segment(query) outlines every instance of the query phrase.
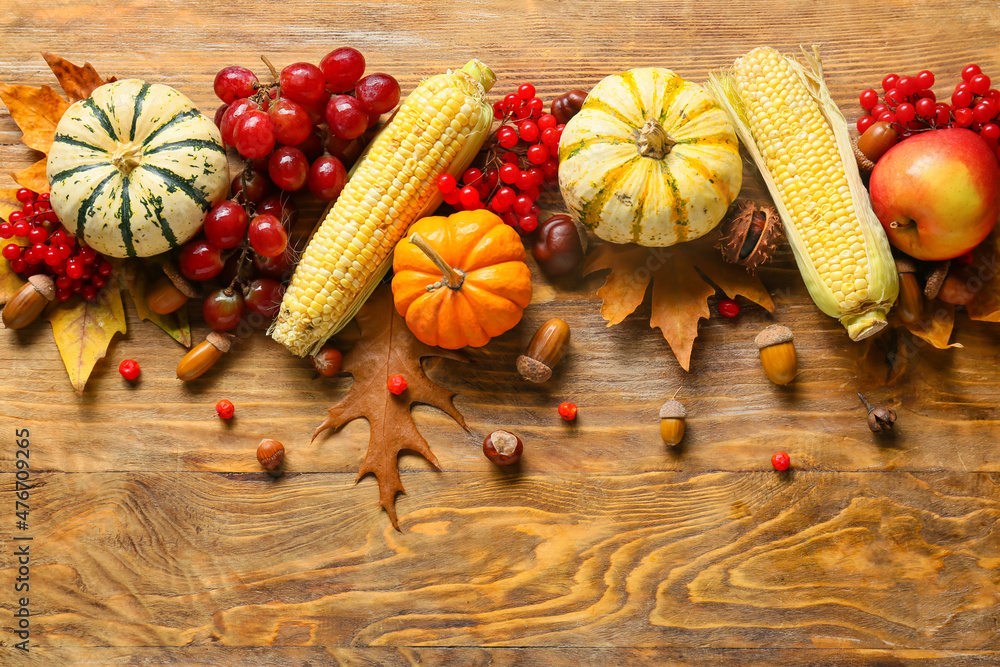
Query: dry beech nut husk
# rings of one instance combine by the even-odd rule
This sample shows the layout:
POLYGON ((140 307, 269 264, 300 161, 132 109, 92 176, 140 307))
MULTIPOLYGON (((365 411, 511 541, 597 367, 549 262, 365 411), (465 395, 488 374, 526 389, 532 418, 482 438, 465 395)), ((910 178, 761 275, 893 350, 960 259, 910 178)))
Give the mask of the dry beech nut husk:
POLYGON ((884 406, 872 406, 861 392, 857 392, 859 397, 866 410, 868 411, 867 424, 872 432, 878 434, 891 430, 897 418, 895 411, 891 408, 884 406))
POLYGON ((762 204, 747 199, 736 202, 731 212, 720 226, 721 235, 719 244, 725 261, 746 267, 752 273, 759 266, 771 258, 783 236, 782 223, 776 210, 771 204, 762 204))
POLYGON ((523 451, 523 443, 516 435, 504 430, 496 430, 485 438, 483 445, 483 453, 490 461, 499 466, 510 465, 518 461, 523 451))
POLYGON ((908 257, 896 257, 895 262, 900 282, 900 288, 896 306, 898 315, 903 322, 910 323, 917 321, 920 317, 923 309, 923 291, 920 286, 916 274, 917 268, 915 262, 908 257))
POLYGON ((257 449, 257 458, 260 464, 267 470, 273 470, 279 467, 283 463, 285 455, 285 449, 281 442, 271 439, 263 439, 260 443, 257 449))
POLYGON ((176 372, 178 379, 186 382, 191 381, 199 377, 209 370, 231 347, 230 339, 227 335, 214 331, 209 333, 206 339, 193 348, 182 358, 177 367, 176 372))
POLYGON ((661 422, 660 425, 661 436, 665 443, 670 446, 676 446, 683 438, 685 431, 686 408, 679 401, 673 400, 669 400, 661 406, 659 414, 661 422))
POLYGON ((55 286, 51 276, 40 274, 28 277, 28 282, 10 299, 3 309, 2 314, 3 327, 10 329, 20 329, 26 327, 36 319, 55 296, 55 286))
POLYGON ((554 318, 541 325, 532 338, 524 355, 519 356, 516 363, 518 371, 524 379, 536 383, 543 383, 551 377, 553 369, 563 356, 570 338, 570 328, 566 322, 558 318, 554 318))
POLYGON ((759 350, 762 367, 770 381, 779 385, 785 385, 791 382, 797 375, 797 354, 795 349, 791 330, 781 325, 771 325, 758 334, 754 340, 759 350))

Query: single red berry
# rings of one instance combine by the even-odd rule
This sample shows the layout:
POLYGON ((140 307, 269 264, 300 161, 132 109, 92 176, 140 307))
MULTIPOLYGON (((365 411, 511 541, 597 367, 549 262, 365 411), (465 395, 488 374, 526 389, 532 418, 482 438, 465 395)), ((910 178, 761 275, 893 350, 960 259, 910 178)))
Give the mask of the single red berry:
POLYGON ((20 188, 16 194, 16 199, 23 204, 33 201, 35 199, 35 195, 32 191, 25 188, 20 188))
POLYGON ((215 407, 219 417, 226 420, 231 419, 234 415, 235 409, 233 403, 226 399, 222 399, 217 403, 215 407))
POLYGON ((775 470, 780 471, 786 471, 790 466, 790 457, 786 452, 780 451, 772 455, 771 463, 775 470))
POLYGON ((442 195, 452 192, 457 188, 457 180, 453 175, 446 173, 438 177, 438 188, 442 195))
POLYGON ((717 306, 719 311, 724 317, 731 318, 736 317, 740 311, 740 307, 738 303, 731 299, 723 299, 718 302, 717 306))
POLYGON ((119 367, 119 371, 123 378, 130 381, 138 378, 140 374, 140 366, 135 360, 127 359, 122 361, 119 367))
POLYGON ((578 410, 577 406, 571 402, 563 402, 558 407, 558 413, 565 421, 572 421, 576 418, 578 410))
POLYGON ((406 391, 408 385, 404 376, 398 374, 389 377, 387 384, 388 390, 395 395, 399 395, 406 391))

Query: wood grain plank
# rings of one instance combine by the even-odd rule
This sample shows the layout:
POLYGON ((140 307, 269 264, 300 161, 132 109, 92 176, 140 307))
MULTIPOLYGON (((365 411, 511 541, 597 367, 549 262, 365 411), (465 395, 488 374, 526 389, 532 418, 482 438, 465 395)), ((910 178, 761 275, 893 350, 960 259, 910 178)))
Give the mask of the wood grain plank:
POLYGON ((768 667, 779 664, 795 667, 978 667, 997 664, 1000 653, 987 651, 864 650, 797 649, 793 650, 756 649, 619 649, 562 647, 556 648, 437 648, 415 647, 384 648, 340 647, 276 647, 258 648, 184 647, 155 649, 89 648, 39 649, 26 656, 0 648, 0 659, 12 667, 47 666, 57 664, 64 667, 118 665, 184 665, 188 667, 251 667, 289 665, 304 667, 335 665, 342 667, 521 667, 576 667, 580 665, 651 665, 673 667, 768 667))
MULTIPOLYGON (((1000 650, 997 629, 1000 595, 1000 479, 984 474, 825 473, 585 474, 511 475, 498 471, 489 477, 468 472, 424 475, 425 493, 400 498, 401 534, 393 530, 376 505, 370 481, 355 486, 347 474, 229 475, 198 473, 40 473, 32 497, 32 629, 40 647, 360 645, 667 647, 1000 650)), ((10 495, 12 475, 2 474, 0 494, 10 495)), ((15 570, 5 561, 0 581, 11 581, 15 570)), ((1 613, 14 612, 2 598, 1 613)))

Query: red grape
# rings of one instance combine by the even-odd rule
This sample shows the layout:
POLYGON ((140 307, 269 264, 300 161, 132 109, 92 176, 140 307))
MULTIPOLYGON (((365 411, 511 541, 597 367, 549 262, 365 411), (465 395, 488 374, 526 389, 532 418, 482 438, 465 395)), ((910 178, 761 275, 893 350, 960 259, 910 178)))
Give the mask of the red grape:
POLYGON ((273 183, 283 190, 290 191, 297 191, 305 185, 309 170, 309 164, 303 152, 297 148, 290 146, 283 146, 272 153, 269 160, 269 175, 273 183))
POLYGON ((267 278, 259 278, 251 281, 246 289, 245 302, 247 309, 269 320, 277 316, 284 292, 284 286, 275 280, 267 278))
POLYGON ((268 213, 278 218, 286 229, 291 229, 298 219, 298 209, 294 202, 288 194, 284 193, 280 193, 269 196, 257 205, 256 210, 258 214, 268 213))
POLYGON ((220 125, 220 130, 224 141, 227 145, 234 146, 234 141, 233 132, 236 123, 240 117, 251 111, 259 108, 255 102, 247 99, 240 99, 230 105, 223 115, 220 125))
POLYGON ((325 76, 327 90, 333 93, 342 93, 353 89, 365 71, 365 60, 363 55, 356 49, 349 47, 341 47, 326 55, 320 62, 320 68, 325 76))
POLYGON ((318 101, 323 95, 325 91, 325 77, 322 71, 314 65, 304 62, 298 62, 286 66, 279 75, 279 82, 282 95, 294 101, 308 104, 318 101))
POLYGON ((205 217, 204 228, 205 235, 208 241, 219 248, 226 249, 233 248, 239 245, 246 233, 248 221, 247 215, 243 207, 229 200, 216 204, 205 217))
POLYGON ((218 107, 215 113, 214 118, 214 122, 217 127, 221 130, 222 121, 224 116, 226 112, 229 108, 229 105, 224 103, 218 107))
POLYGON ((307 138, 296 146, 306 157, 310 162, 323 155, 324 149, 322 136, 319 131, 311 131, 307 138))
POLYGON ((236 328, 239 324, 245 309, 243 296, 240 290, 236 289, 225 288, 213 291, 205 299, 203 303, 203 315, 206 322, 214 331, 228 331, 236 328))
POLYGON ((308 138, 312 130, 312 123, 308 113, 301 105, 287 98, 281 98, 271 105, 268 113, 274 128, 274 135, 277 142, 289 146, 294 146, 303 142, 308 138))
POLYGON ((321 125, 325 120, 325 111, 330 99, 329 93, 325 92, 316 102, 307 104, 299 103, 307 112, 313 125, 321 125))
POLYGON ((286 252, 274 257, 263 257, 255 253, 252 260, 252 265, 255 273, 260 275, 278 280, 285 280, 290 276, 293 269, 291 253, 286 251, 286 252))
POLYGON ((248 173, 240 172, 233 179, 231 188, 232 196, 235 197, 237 202, 243 203, 242 193, 245 180, 246 185, 247 197, 251 203, 258 204, 273 191, 273 185, 267 176, 261 172, 256 170, 252 170, 248 173))
POLYGON ((394 77, 382 73, 377 73, 366 76, 356 84, 355 94, 357 98, 368 111, 380 114, 385 113, 393 109, 400 100, 400 86, 394 77))
POLYGON ((337 198, 347 182, 347 173, 342 163, 337 158, 330 156, 325 156, 318 159, 312 164, 308 176, 308 187, 314 195, 324 200, 331 201, 337 198))
MULTIPOLYGON (((211 279, 220 273, 224 265, 221 255, 221 250, 216 246, 206 241, 194 241, 182 246, 178 260, 180 270, 183 275, 190 280, 201 281, 211 279)), ((69 262, 67 266, 67 274, 74 278, 83 278, 86 271, 85 267, 78 277, 72 269, 69 262)))
POLYGON ((332 97, 326 108, 326 118, 330 132, 341 139, 348 140, 360 137, 368 127, 368 117, 367 112, 362 105, 356 98, 346 95, 338 95, 332 97))
POLYGON ((273 150, 275 143, 274 125, 266 112, 258 110, 250 111, 239 118, 233 128, 234 145, 242 156, 251 159, 267 156, 273 150))
POLYGON ((340 160, 345 167, 354 163, 364 150, 365 144, 363 139, 359 138, 348 140, 338 138, 331 132, 328 136, 326 142, 326 150, 332 156, 340 160))
POLYGON ((214 92, 224 103, 231 104, 238 99, 249 97, 255 93, 258 80, 255 74, 248 69, 240 66, 228 66, 218 72, 214 81, 214 92))
POLYGON ((264 213, 256 216, 250 224, 249 233, 249 241, 254 250, 259 254, 266 257, 274 257, 283 253, 287 246, 288 237, 287 232, 281 223, 274 215, 264 213))

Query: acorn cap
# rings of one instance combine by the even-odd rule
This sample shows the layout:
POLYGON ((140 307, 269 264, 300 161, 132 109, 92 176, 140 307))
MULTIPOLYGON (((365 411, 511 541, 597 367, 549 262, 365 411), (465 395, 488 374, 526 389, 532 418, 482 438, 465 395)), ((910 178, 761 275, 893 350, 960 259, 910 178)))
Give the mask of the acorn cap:
POLYGON ((686 418, 686 410, 683 404, 675 400, 669 400, 661 406, 659 413, 660 419, 682 419, 686 418))
POLYGON ((516 361, 516 366, 518 371, 525 380, 536 383, 542 383, 547 381, 552 375, 552 369, 541 362, 525 355, 520 355, 516 361))
POLYGON ((229 336, 223 333, 212 331, 206 336, 206 340, 218 349, 224 353, 227 353, 231 347, 231 340, 229 336))
POLYGON ((779 344, 793 342, 793 334, 790 329, 782 325, 770 325, 755 337, 755 343, 760 350, 779 344))
POLYGON ((162 267, 165 274, 180 292, 189 298, 195 298, 199 296, 199 292, 179 271, 173 264, 166 262, 162 267))
POLYGON ((929 299, 935 299, 938 295, 945 280, 950 270, 951 260, 945 260, 936 263, 935 267, 928 277, 925 285, 924 292, 925 297, 929 299))
POLYGON ((897 273, 914 273, 917 271, 917 267, 913 259, 906 255, 902 255, 894 258, 897 273))
POLYGON ((853 150, 860 173, 870 174, 874 168, 875 164, 857 147, 858 139, 853 139, 852 144, 853 150))
POLYGON ((55 298, 55 285, 53 280, 50 276, 42 274, 36 274, 28 277, 28 282, 43 296, 50 302, 55 298))

